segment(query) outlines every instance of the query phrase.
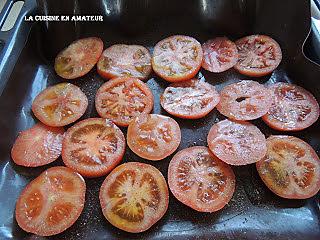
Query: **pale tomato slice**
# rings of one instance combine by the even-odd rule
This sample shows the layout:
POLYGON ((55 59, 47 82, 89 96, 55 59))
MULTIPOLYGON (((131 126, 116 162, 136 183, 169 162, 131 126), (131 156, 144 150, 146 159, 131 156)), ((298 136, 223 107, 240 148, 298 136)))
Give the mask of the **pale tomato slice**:
POLYGON ((270 73, 277 68, 280 63, 282 59, 282 54, 281 49, 278 43, 273 39, 267 36, 263 35, 252 35, 240 39, 236 41, 236 43, 239 55, 238 63, 233 67, 242 74, 249 76, 256 77, 264 76, 270 73))
POLYGON ((256 163, 257 170, 262 180, 271 191, 281 197, 291 199, 304 199, 309 198, 317 194, 320 189, 320 160, 316 153, 309 144, 298 138, 291 136, 283 136, 270 136, 267 140, 267 154, 262 160, 256 163))
POLYGON ((80 215, 83 209, 85 200, 86 185, 84 179, 77 173, 68 168, 59 166, 50 168, 45 171, 27 185, 20 195, 16 203, 15 214, 18 225, 25 231, 42 236, 49 236, 61 233, 73 225, 80 215))
POLYGON ((62 83, 49 87, 40 92, 34 100, 32 104, 32 110, 35 116, 43 123, 49 126, 57 127, 58 126, 64 126, 74 122, 80 118, 85 112, 87 108, 88 104, 88 100, 85 94, 76 86, 72 84, 68 83, 62 83))
POLYGON ((57 74, 61 77, 65 79, 74 79, 82 76, 88 73, 95 65, 98 61, 101 54, 103 50, 103 43, 100 38, 92 37, 87 38, 83 38, 73 42, 67 47, 59 53, 55 59, 54 67, 57 74))
POLYGON ((197 73, 201 66, 203 54, 202 50, 201 45, 197 40, 191 37, 187 36, 179 35, 175 35, 162 40, 155 45, 152 58, 152 67, 156 74, 162 78, 170 82, 174 82, 181 81, 193 78, 197 73))
POLYGON ((201 146, 195 146, 180 151, 176 154, 174 156, 170 162, 168 170, 168 182, 170 190, 177 199, 184 204, 200 212, 212 212, 217 211, 224 207, 231 199, 235 190, 235 176, 230 166, 218 159, 211 153, 207 147, 201 146))
POLYGON ((11 150, 11 156, 14 162, 18 165, 29 167, 36 167, 45 165, 50 163, 56 160, 61 154, 63 137, 64 137, 64 129, 62 128, 49 127, 41 123, 37 123, 32 127, 19 133, 19 135, 16 140, 11 150))
POLYGON ((141 114, 130 122, 127 133, 127 143, 129 147, 134 153, 143 158, 150 160, 161 160, 167 157, 173 153, 178 147, 180 143, 181 139, 181 133, 180 128, 177 122, 173 119, 169 117, 156 114, 141 114))
POLYGON ((220 93, 220 101, 217 106, 217 110, 222 114, 226 116, 231 119, 244 121, 245 120, 252 120, 261 117, 267 113, 272 103, 272 91, 257 82, 249 80, 244 80, 237 83, 231 84, 224 87, 220 93))
POLYGON ((203 52, 203 56, 202 67, 207 70, 211 72, 220 73, 218 72, 223 72, 231 68, 237 63, 238 59, 238 52, 236 44, 225 37, 218 37, 213 39, 209 40, 202 45, 203 52))
POLYGON ((273 101, 272 105, 266 115, 262 117, 263 121, 268 124, 272 128, 282 131, 295 131, 302 130, 310 126, 318 120, 319 116, 319 105, 314 96, 309 92, 303 88, 293 84, 285 83, 277 83, 269 86, 269 87, 273 93, 273 101))
POLYGON ((62 147, 62 159, 66 166, 78 172, 83 176, 88 177, 97 177, 105 175, 109 172, 121 161, 125 151, 125 139, 123 134, 117 126, 108 119, 96 118, 91 118, 84 120, 77 123, 67 130, 62 147))
POLYGON ((114 169, 105 179, 101 187, 99 196, 103 214, 112 225, 127 232, 136 233, 142 232, 148 229, 163 217, 167 210, 169 201, 169 196, 167 184, 163 176, 160 171, 151 165, 135 162, 130 162, 121 165, 114 169))
POLYGON ((262 159, 265 155, 267 150, 265 137, 261 131, 257 127, 252 124, 248 122, 238 122, 226 119, 217 123, 213 125, 209 132, 207 139, 210 151, 216 156, 221 160, 231 165, 245 165, 249 164, 254 163, 262 159))
POLYGON ((160 102, 162 107, 169 113, 173 115, 181 118, 192 119, 197 119, 203 117, 209 113, 218 103, 220 99, 219 94, 211 84, 196 79, 192 79, 181 82, 174 83, 168 86, 163 93, 160 98, 160 102))
POLYGON ((138 45, 134 45, 116 44, 106 49, 102 54, 97 64, 97 70, 99 74, 103 77, 108 79, 118 77, 132 77, 137 78, 141 80, 146 80, 150 74, 152 70, 151 63, 151 56, 149 52, 145 47, 138 45))
POLYGON ((95 105, 98 113, 102 118, 107 118, 111 120, 116 124, 120 126, 128 126, 131 120, 137 116, 142 113, 150 113, 153 108, 153 96, 152 92, 147 85, 137 78, 123 77, 118 78, 112 79, 102 85, 99 89, 96 95, 95 101, 95 105))

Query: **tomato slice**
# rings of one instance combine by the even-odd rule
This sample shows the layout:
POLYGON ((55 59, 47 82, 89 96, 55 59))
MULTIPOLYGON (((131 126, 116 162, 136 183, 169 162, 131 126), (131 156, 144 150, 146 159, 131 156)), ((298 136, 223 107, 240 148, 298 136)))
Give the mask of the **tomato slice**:
POLYGON ((196 79, 192 79, 186 81, 174 83, 167 87, 162 95, 161 94, 160 100, 161 106, 169 113, 175 116, 182 118, 193 119, 197 119, 203 117, 209 113, 218 103, 220 98, 218 93, 215 89, 215 87, 208 83, 196 79))
POLYGON ((200 212, 212 212, 217 211, 224 207, 231 199, 235 190, 235 176, 230 166, 221 161, 212 154, 207 147, 199 146, 195 146, 180 151, 174 156, 170 162, 168 170, 168 182, 170 190, 177 199, 184 204, 200 212))
POLYGON ((143 158, 150 160, 161 160, 172 154, 178 147, 180 143, 181 139, 181 133, 180 128, 177 122, 173 119, 169 117, 164 116, 155 114, 141 114, 130 122, 127 133, 127 143, 130 148, 134 153, 143 158))
POLYGON ((96 118, 91 118, 84 120, 77 123, 67 130, 62 147, 62 158, 65 165, 80 173, 82 176, 89 177, 97 177, 105 175, 109 172, 121 161, 125 151, 125 139, 123 134, 117 126, 108 119, 96 118))
POLYGON ((101 54, 103 50, 103 43, 100 38, 92 37, 87 38, 83 38, 73 42, 67 47, 58 54, 56 58, 54 67, 57 74, 61 77, 65 79, 74 79, 82 76, 88 73, 94 66, 98 61, 101 54))
POLYGON ((49 127, 41 123, 37 123, 31 128, 21 132, 15 142, 12 148, 11 152, 11 156, 14 162, 18 165, 29 167, 36 167, 45 165, 50 163, 56 160, 61 154, 63 135, 64 137, 64 129, 62 128, 49 127))
POLYGON ((224 87, 220 93, 220 101, 217 106, 217 110, 222 114, 226 116, 231 119, 238 120, 252 120, 261 117, 267 113, 272 103, 272 91, 257 82, 249 80, 244 80, 237 83, 231 84, 224 87))
POLYGON ((267 140, 267 154, 262 160, 256 163, 257 170, 261 178, 268 188, 277 195, 284 198, 293 199, 304 199, 309 198, 317 194, 320 189, 320 160, 316 153, 309 144, 298 138, 291 136, 278 135, 280 136, 270 136, 267 140))
POLYGON ((49 236, 61 233, 74 224, 80 215, 84 207, 86 186, 84 179, 80 175, 68 168, 59 166, 60 167, 53 167, 48 169, 28 184, 22 192, 17 200, 15 212, 17 222, 20 227, 27 232, 33 233, 42 236, 49 236))
POLYGON ((156 74, 162 78, 170 82, 174 82, 181 81, 193 78, 197 73, 201 67, 202 59, 203 55, 201 45, 197 40, 191 37, 187 36, 179 35, 175 35, 162 40, 155 45, 152 58, 152 67, 156 74))
POLYGON ((226 119, 217 123, 213 125, 209 132, 207 140, 210 149, 217 158, 231 165, 245 165, 249 164, 254 163, 262 159, 265 155, 267 150, 265 137, 261 131, 257 127, 252 124, 248 122, 238 122, 226 119))
POLYGON ((278 43, 273 39, 267 36, 263 35, 252 35, 240 39, 236 41, 236 43, 239 55, 238 63, 233 67, 242 74, 249 76, 256 77, 264 76, 270 73, 277 68, 280 63, 282 59, 282 54, 281 49, 278 43))
POLYGON ((319 116, 319 105, 316 100, 314 96, 309 92, 303 88, 293 84, 285 83, 277 83, 269 86, 269 87, 273 93, 273 101, 272 105, 266 115, 262 117, 263 121, 269 125, 272 128, 282 131, 295 131, 302 130, 310 126, 318 120, 319 116))
POLYGON ((135 233, 146 231, 148 229, 163 217, 167 210, 169 201, 169 196, 167 184, 163 176, 160 171, 151 165, 135 162, 129 162, 116 167, 105 179, 101 187, 99 197, 103 213, 107 220, 114 226, 125 231, 135 233))
POLYGON ((145 47, 138 45, 134 45, 116 44, 106 49, 101 56, 97 64, 97 70, 99 74, 103 77, 108 79, 118 77, 132 77, 137 78, 141 80, 146 80, 150 74, 152 70, 151 63, 151 56, 149 52, 145 47))
POLYGON ((203 52, 203 56, 202 67, 207 70, 211 72, 220 73, 218 72, 223 72, 231 68, 237 63, 238 59, 238 52, 236 44, 225 37, 217 37, 217 38, 209 40, 202 45, 203 52))
POLYGON ((87 108, 88 104, 88 100, 85 94, 76 86, 72 84, 68 83, 62 83, 49 87, 45 89, 37 95, 32 104, 32 110, 35 116, 43 123, 49 126, 64 126, 74 122, 80 118, 85 112, 87 108))
POLYGON ((110 119, 116 124, 120 126, 128 126, 131 120, 135 117, 142 113, 150 113, 153 108, 153 96, 152 92, 146 84, 136 78, 124 77, 121 77, 110 80, 102 85, 99 89, 96 95, 95 102, 96 108, 98 113, 101 117, 110 119))

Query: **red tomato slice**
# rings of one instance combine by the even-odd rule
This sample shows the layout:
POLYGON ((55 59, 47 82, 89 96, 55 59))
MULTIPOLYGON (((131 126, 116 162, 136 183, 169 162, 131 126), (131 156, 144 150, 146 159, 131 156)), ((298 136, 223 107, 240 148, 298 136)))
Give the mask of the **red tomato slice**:
POLYGON ((118 77, 132 77, 137 78, 142 80, 146 80, 150 74, 152 70, 151 63, 151 56, 149 52, 145 47, 138 45, 134 45, 116 44, 106 49, 101 56, 97 64, 97 70, 99 74, 103 77, 108 79, 118 77))
POLYGON ((135 117, 142 113, 150 113, 153 108, 153 96, 152 92, 147 85, 138 79, 134 78, 126 77, 121 77, 110 80, 102 85, 99 89, 96 95, 95 102, 96 108, 98 113, 101 117, 110 119, 116 124, 120 126, 128 126, 131 120, 135 117))
POLYGON ((48 169, 28 184, 22 192, 17 200, 15 212, 17 222, 20 227, 27 232, 33 233, 42 236, 49 236, 61 233, 74 224, 80 215, 83 209, 85 200, 86 185, 84 180, 80 175, 68 168, 58 166, 60 167, 53 167, 48 169))
POLYGON ((49 87, 45 89, 37 95, 32 104, 32 110, 35 116, 43 123, 49 126, 64 126, 74 122, 80 118, 85 112, 87 108, 88 104, 88 100, 85 94, 76 86, 72 84, 68 83, 62 83, 49 87))
POLYGON ((196 79, 192 79, 186 81, 174 83, 167 87, 162 95, 161 94, 160 100, 161 106, 169 113, 175 116, 182 118, 193 119, 197 119, 203 117, 209 113, 218 103, 220 98, 218 93, 215 89, 215 87, 208 83, 196 79))
POLYGON ((167 184, 163 176, 160 171, 151 165, 135 162, 129 162, 116 167, 105 179, 101 187, 99 197, 103 213, 107 220, 114 226, 127 232, 136 233, 145 231, 148 229, 163 217, 167 210, 169 201, 169 196, 167 184))
POLYGON ((265 155, 267 150, 265 137, 261 131, 257 127, 250 123, 246 122, 237 122, 226 119, 217 123, 213 125, 209 132, 207 140, 209 147, 213 154, 223 161, 231 165, 245 165, 249 164, 254 163, 262 159, 265 155))
POLYGON ((152 67, 156 74, 162 78, 170 82, 174 82, 181 81, 193 78, 197 73, 201 67, 202 59, 203 55, 201 46, 199 42, 195 39, 189 36, 175 35, 162 40, 155 45, 152 58, 152 67))
POLYGON ((310 126, 318 120, 319 116, 319 105, 314 97, 311 93, 299 86, 287 83, 278 83, 268 86, 273 92, 273 103, 266 115, 262 117, 263 121, 269 125, 272 128, 282 131, 295 131, 302 130, 310 126))
POLYGON ((217 110, 222 114, 226 116, 231 119, 238 120, 252 120, 261 117, 267 113, 272 103, 272 91, 257 82, 249 80, 245 80, 240 82, 228 85, 221 90, 220 95, 220 101, 217 106, 217 110))
POLYGON ((66 48, 59 53, 56 58, 54 67, 57 74, 61 77, 67 79, 74 79, 82 76, 88 73, 94 66, 98 61, 101 54, 103 50, 103 43, 101 39, 93 37, 85 38, 73 42, 66 48))
POLYGON ((263 35, 252 35, 240 39, 236 41, 236 43, 239 55, 238 63, 233 67, 242 74, 249 76, 256 77, 264 76, 270 73, 277 68, 280 63, 282 59, 282 54, 281 49, 278 43, 273 39, 267 36, 263 35))
POLYGON ((213 39, 209 40, 202 45, 203 52, 203 56, 202 67, 207 70, 211 72, 220 73, 218 72, 223 72, 231 68, 237 63, 238 59, 238 51, 235 43, 231 41, 225 37, 220 37, 213 39))
POLYGON ((62 147, 62 159, 66 166, 71 168, 78 172, 85 177, 97 177, 105 175, 109 172, 121 161, 125 151, 125 139, 123 134, 117 126, 109 120, 100 118, 91 118, 84 120, 77 123, 67 130, 62 147))
POLYGON ((180 143, 181 139, 181 133, 180 128, 177 122, 173 119, 169 117, 164 116, 155 114, 141 114, 132 121, 129 125, 127 133, 127 143, 130 148, 134 153, 143 158, 150 160, 161 160, 172 154, 178 147, 180 143))
POLYGON ((262 160, 256 163, 257 170, 262 180, 271 191, 281 197, 291 199, 304 199, 309 198, 317 194, 320 189, 320 159, 310 145, 298 138, 291 136, 270 136, 267 140, 267 154, 262 160))
POLYGON ((195 146, 180 151, 174 156, 170 162, 168 170, 168 182, 170 190, 177 199, 184 204, 200 212, 212 212, 217 211, 224 207, 231 199, 235 190, 235 176, 230 166, 219 160, 211 153, 207 147, 199 146, 195 146))
POLYGON ((45 165, 50 163, 56 160, 61 154, 63 136, 64 136, 64 128, 56 128, 47 126, 41 123, 38 123, 31 128, 21 132, 15 142, 12 148, 11 152, 11 156, 14 162, 18 165, 29 167, 36 167, 45 165))

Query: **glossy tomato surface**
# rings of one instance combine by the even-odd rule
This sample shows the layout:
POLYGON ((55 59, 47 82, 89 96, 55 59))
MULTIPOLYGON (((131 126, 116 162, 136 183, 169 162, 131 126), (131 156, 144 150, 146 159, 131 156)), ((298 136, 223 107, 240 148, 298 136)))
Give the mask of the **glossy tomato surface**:
POLYGON ((45 171, 27 185, 21 193, 16 203, 15 215, 19 226, 27 232, 42 236, 51 236, 62 232, 74 224, 80 215, 83 209, 85 200, 86 185, 84 179, 77 173, 68 168, 59 166, 50 168, 45 171))
POLYGON ((201 146, 196 146, 181 150, 176 154, 174 156, 170 162, 168 172, 168 182, 170 190, 177 199, 184 204, 200 212, 212 212, 217 211, 224 207, 230 200, 235 190, 235 176, 230 166, 223 162, 213 155, 207 147, 201 146))
POLYGON ((262 180, 271 191, 281 197, 291 199, 305 199, 314 196, 320 189, 320 160, 316 153, 309 144, 298 138, 291 136, 279 135, 277 136, 270 136, 267 140, 267 154, 262 160, 256 163, 257 170, 262 180))
POLYGON ((113 225, 118 228, 128 232, 137 233, 145 231, 148 229, 163 217, 167 210, 169 202, 169 196, 167 184, 163 176, 160 171, 151 165, 135 162, 130 162, 121 165, 114 169, 107 177, 102 184, 99 195, 102 211, 107 220, 113 225))

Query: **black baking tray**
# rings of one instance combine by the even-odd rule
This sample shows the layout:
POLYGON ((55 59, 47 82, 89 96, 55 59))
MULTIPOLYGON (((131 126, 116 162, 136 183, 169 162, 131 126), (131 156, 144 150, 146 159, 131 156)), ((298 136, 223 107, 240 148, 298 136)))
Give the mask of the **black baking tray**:
MULTIPOLYGON (((80 37, 95 36, 102 38, 106 47, 116 43, 140 44, 152 49, 156 42, 170 35, 181 34, 192 36, 202 42, 216 36, 227 36, 234 40, 246 35, 259 33, 269 35, 278 41, 283 51, 283 60, 279 67, 269 76, 253 79, 262 83, 284 81, 298 84, 311 91, 320 103, 320 66, 305 58, 302 49, 310 30, 310 1, 274 0, 183 0, 159 0, 116 0, 112 1, 102 0, 93 1, 77 0, 38 1, 39 8, 34 0, 26 0, 14 29, 6 33, 0 32, 1 45, 0 61, 0 239, 45 239, 25 232, 18 226, 14 216, 15 201, 25 185, 47 168, 56 165, 63 165, 61 158, 47 166, 32 169, 20 167, 14 164, 10 157, 10 149, 19 131, 29 128, 37 121, 31 111, 31 102, 40 91, 50 85, 65 81, 56 75, 53 68, 53 56, 73 40, 80 37), (100 14, 104 16, 104 22, 53 23, 25 22, 22 17, 44 13, 53 14, 100 14)), ((199 213, 178 202, 170 193, 170 202, 168 210, 164 217, 146 232, 137 234, 129 234, 114 227, 103 217, 98 198, 98 192, 104 177, 93 179, 86 179, 87 188, 85 208, 77 222, 64 232, 50 239, 262 239, 293 239, 320 240, 320 226, 319 195, 307 200, 288 200, 279 198, 266 188, 260 179, 254 165, 232 167, 236 175, 236 191, 230 203, 223 209, 214 213, 199 213)), ((182 130, 182 141, 178 150, 195 145, 207 145, 206 137, 211 125, 224 118, 215 110, 200 120, 188 120, 176 119, 182 130)), ((93 69, 89 74, 76 80, 70 81, 80 87, 89 98, 89 106, 82 119, 98 116, 94 106, 95 92, 104 81, 93 69)), ((248 78, 232 70, 219 74, 210 73, 202 69, 197 76, 216 86, 218 90, 227 84, 248 78)), ((306 130, 290 134, 301 138, 309 143, 319 155, 320 147, 320 120, 306 130)), ((160 106, 159 97, 168 83, 153 74, 147 82, 155 97, 153 112, 168 115, 160 106)), ((167 177, 167 167, 172 156, 158 162, 152 162, 139 158, 127 147, 123 162, 137 161, 151 164, 156 167, 167 177)), ((271 130, 260 120, 253 121, 266 135, 283 133, 271 130)), ((7 15, 3 13, 0 17, 7 15)))

